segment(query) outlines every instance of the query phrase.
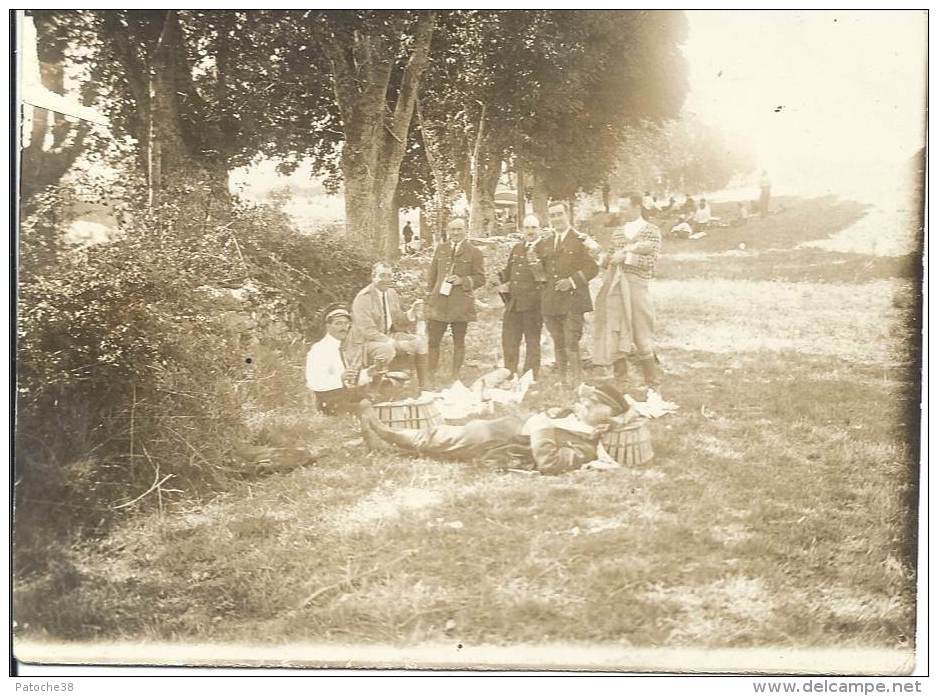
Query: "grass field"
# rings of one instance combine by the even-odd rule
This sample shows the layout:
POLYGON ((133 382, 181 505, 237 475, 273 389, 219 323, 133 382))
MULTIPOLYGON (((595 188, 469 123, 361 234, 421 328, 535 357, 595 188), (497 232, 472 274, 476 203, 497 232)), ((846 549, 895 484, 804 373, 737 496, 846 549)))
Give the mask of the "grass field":
MULTIPOLYGON (((109 537, 69 550, 51 573, 19 582, 16 597, 19 635, 33 638, 198 641, 494 644, 599 642, 638 647, 866 646, 908 650, 914 643, 918 377, 916 367, 917 256, 881 257, 798 246, 834 235, 864 215, 863 205, 829 199, 787 201, 784 212, 737 229, 716 231, 703 241, 668 240, 655 288, 665 396, 681 405, 678 414, 651 423, 657 457, 645 468, 542 477, 365 451, 354 443, 354 422, 311 415, 296 403, 268 415, 285 434, 325 450, 317 464, 245 484, 205 504, 131 518, 109 537)), ((493 294, 469 334, 472 375, 497 364, 500 309, 493 294)), ((563 393, 547 378, 530 405, 563 402, 563 393)))

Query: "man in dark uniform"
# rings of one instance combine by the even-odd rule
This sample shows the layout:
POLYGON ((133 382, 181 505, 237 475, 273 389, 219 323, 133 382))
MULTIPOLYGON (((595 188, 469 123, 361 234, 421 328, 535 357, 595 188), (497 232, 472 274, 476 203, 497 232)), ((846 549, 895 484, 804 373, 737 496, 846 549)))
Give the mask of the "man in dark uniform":
MULTIPOLYGON (((526 417, 510 416, 487 420, 477 419, 462 425, 439 425, 423 430, 391 430, 378 419, 369 401, 362 401, 359 408, 363 439, 370 449, 380 449, 389 444, 417 456, 474 462, 496 467, 535 470, 545 474, 560 474, 581 468, 598 460, 598 446, 601 435, 615 420, 625 421, 630 414, 628 405, 613 385, 605 384, 595 387, 583 384, 579 388, 576 401, 571 409, 552 409, 526 417)), ((603 468, 596 463, 592 468, 603 468)))
POLYGON ((428 273, 428 296, 426 303, 428 342, 428 364, 431 375, 435 375, 439 362, 439 350, 443 335, 449 325, 453 338, 452 380, 458 379, 465 353, 465 339, 468 323, 476 319, 474 291, 485 283, 483 254, 466 239, 466 222, 458 218, 451 221, 447 228, 449 241, 441 243, 436 249, 428 273))
POLYGON ((541 296, 541 313, 553 341, 556 361, 564 384, 579 384, 582 374, 579 346, 583 330, 583 314, 593 310, 588 282, 598 274, 598 267, 583 239, 571 226, 566 204, 559 202, 551 205, 548 210, 550 226, 553 232, 552 236, 543 238, 534 249, 542 264, 546 280, 541 296))
POLYGON ((521 337, 525 340, 525 360, 522 374, 531 370, 536 379, 540 366, 540 342, 542 323, 540 308, 540 295, 545 277, 543 269, 533 249, 539 240, 540 224, 537 216, 527 215, 521 225, 525 238, 512 248, 505 267, 499 274, 500 285, 499 290, 507 299, 502 322, 502 339, 504 366, 515 375, 518 371, 521 337))

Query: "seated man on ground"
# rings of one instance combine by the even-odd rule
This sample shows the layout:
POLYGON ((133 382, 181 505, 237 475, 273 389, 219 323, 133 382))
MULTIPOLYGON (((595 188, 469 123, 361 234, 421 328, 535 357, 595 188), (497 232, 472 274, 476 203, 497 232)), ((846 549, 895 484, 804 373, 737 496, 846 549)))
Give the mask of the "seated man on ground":
POLYGON ((390 266, 380 262, 373 267, 372 282, 359 292, 352 303, 352 326, 349 336, 349 352, 357 365, 375 364, 386 366, 400 353, 413 357, 418 389, 426 388, 428 346, 426 337, 412 332, 416 321, 421 318, 422 301, 418 299, 406 313, 402 310, 399 297, 394 285, 393 272, 390 266))
POLYGON ((366 396, 365 387, 373 381, 373 370, 350 368, 346 349, 346 340, 351 327, 351 315, 344 305, 337 303, 327 306, 323 311, 323 320, 326 330, 325 336, 313 345, 307 355, 306 364, 306 380, 308 388, 313 392, 318 411, 330 415, 352 412, 359 401, 366 396))
POLYGON ((613 385, 605 384, 595 387, 583 384, 579 387, 576 401, 571 409, 553 409, 524 418, 512 415, 494 419, 477 419, 462 425, 438 425, 425 430, 392 430, 380 421, 368 401, 362 401, 359 412, 363 439, 370 449, 380 449, 386 443, 415 455, 460 461, 477 461, 490 466, 534 470, 546 474, 559 474, 581 468, 598 460, 598 445, 601 434, 615 422, 625 422, 632 414, 624 398, 613 385))

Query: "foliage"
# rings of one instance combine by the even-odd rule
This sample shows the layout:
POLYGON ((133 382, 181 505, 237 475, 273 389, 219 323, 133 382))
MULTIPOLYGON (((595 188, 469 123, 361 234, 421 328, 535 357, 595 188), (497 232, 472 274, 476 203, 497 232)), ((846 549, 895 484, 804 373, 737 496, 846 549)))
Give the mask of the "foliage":
POLYGON ((728 185, 735 176, 751 172, 754 167, 753 155, 719 128, 689 116, 656 124, 647 122, 631 126, 626 130, 616 168, 609 182, 619 191, 665 191, 694 193, 720 190, 728 185))
MULTIPOLYGON (((94 526, 109 523, 115 507, 146 491, 156 478, 173 475, 163 486, 192 496, 221 484, 232 464, 232 447, 245 435, 244 405, 264 396, 264 385, 257 382, 253 354, 266 354, 268 364, 298 359, 295 346, 308 345, 316 327, 316 311, 330 301, 347 300, 368 280, 370 260, 344 242, 328 236, 306 237, 292 230, 283 215, 264 208, 236 204, 218 218, 206 192, 192 186, 174 201, 149 212, 129 205, 114 240, 78 250, 66 247, 47 231, 64 223, 53 200, 23 225, 21 241, 23 272, 19 291, 17 390, 17 499, 21 504, 18 528, 30 529, 37 518, 61 523, 77 519, 94 526), (57 516, 49 515, 45 505, 53 505, 57 516)), ((302 381, 296 380, 295 394, 303 394, 302 381)), ((60 204, 74 196, 63 191, 60 204)), ((282 401, 284 392, 266 395, 282 401)), ((154 494, 141 504, 149 505, 158 497, 154 494)))

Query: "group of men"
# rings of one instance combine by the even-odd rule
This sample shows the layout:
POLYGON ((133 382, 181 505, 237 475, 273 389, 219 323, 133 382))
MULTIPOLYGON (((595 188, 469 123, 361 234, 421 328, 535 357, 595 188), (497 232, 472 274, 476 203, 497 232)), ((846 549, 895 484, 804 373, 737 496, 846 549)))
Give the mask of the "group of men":
POLYGON ((448 223, 446 240, 437 245, 427 276, 427 296, 404 311, 393 285, 392 268, 380 263, 373 267, 372 282, 358 293, 350 309, 338 303, 324 309, 325 337, 314 345, 307 356, 307 384, 315 394, 318 409, 326 413, 357 412, 364 443, 371 449, 394 448, 413 454, 523 468, 553 475, 579 468, 604 468, 610 463, 600 457, 599 436, 614 422, 624 423, 634 416, 623 396, 629 361, 637 361, 647 386, 657 388, 658 376, 653 342, 654 314, 648 291, 660 250, 661 236, 657 228, 642 217, 642 196, 628 195, 619 202, 626 223, 614 233, 612 247, 604 253, 594 241, 573 229, 565 203, 549 205, 547 230, 533 214, 523 219, 523 239, 514 245, 500 274, 498 289, 505 301, 502 328, 502 345, 506 369, 518 374, 521 342, 525 344, 524 372, 540 373, 540 341, 544 324, 553 340, 558 375, 565 385, 580 384, 571 407, 528 415, 474 420, 462 425, 441 424, 424 430, 394 430, 381 423, 371 407, 374 386, 394 375, 388 366, 400 355, 412 362, 418 389, 429 387, 439 367, 441 340, 448 329, 453 336, 452 379, 458 379, 464 358, 467 327, 476 317, 474 292, 486 282, 482 253, 466 240, 466 224, 459 218, 448 223), (594 311, 589 285, 602 272, 602 286, 597 296, 593 328, 593 363, 609 367, 614 378, 593 386, 582 384, 581 344, 585 314, 594 311))
MULTIPOLYGON (((647 286, 654 275, 662 239, 658 228, 643 218, 642 196, 628 195, 619 200, 625 223, 614 235, 614 247, 604 254, 595 241, 572 228, 568 208, 562 201, 548 206, 548 226, 544 229, 535 215, 527 215, 522 224, 523 239, 513 246, 499 276, 498 290, 505 302, 501 334, 504 365, 513 375, 532 371, 536 379, 541 374, 541 333, 545 325, 553 343, 556 374, 567 387, 581 383, 583 377, 581 349, 586 314, 594 310, 589 284, 601 271, 604 275, 594 314, 592 364, 607 367, 618 382, 627 383, 629 361, 640 368, 646 386, 657 389, 659 381, 653 340, 654 314, 647 286), (525 347, 524 362, 520 365, 522 342, 525 347)), ((327 335, 311 349, 307 359, 307 382, 322 410, 331 412, 350 409, 365 388, 387 372, 395 358, 404 357, 419 390, 435 387, 440 366, 440 347, 447 330, 453 338, 452 367, 442 381, 450 382, 460 378, 469 324, 477 319, 475 292, 486 283, 483 253, 466 239, 466 222, 458 217, 447 225, 447 239, 437 245, 427 275, 426 300, 417 300, 405 311, 394 287, 392 268, 380 262, 373 267, 372 282, 356 295, 350 310, 341 305, 329 306, 324 313, 327 335)))
POLYGON ((537 377, 540 367, 540 338, 542 324, 546 326, 553 342, 557 371, 564 384, 578 384, 582 378, 581 340, 584 332, 584 315, 594 311, 592 364, 608 368, 623 389, 627 380, 629 360, 640 367, 646 387, 659 389, 659 377, 653 340, 654 313, 648 289, 649 282, 654 276, 661 245, 660 230, 644 218, 642 196, 625 194, 618 204, 625 223, 613 236, 615 248, 604 254, 594 240, 572 229, 566 207, 562 202, 551 205, 548 210, 550 234, 540 236, 538 218, 529 214, 523 222, 524 239, 512 249, 505 268, 500 274, 499 290, 506 299, 502 330, 503 353, 506 368, 517 373, 522 337, 526 348, 522 373, 531 369, 537 377), (588 285, 600 272, 604 273, 603 284, 597 296, 595 310, 588 285))

